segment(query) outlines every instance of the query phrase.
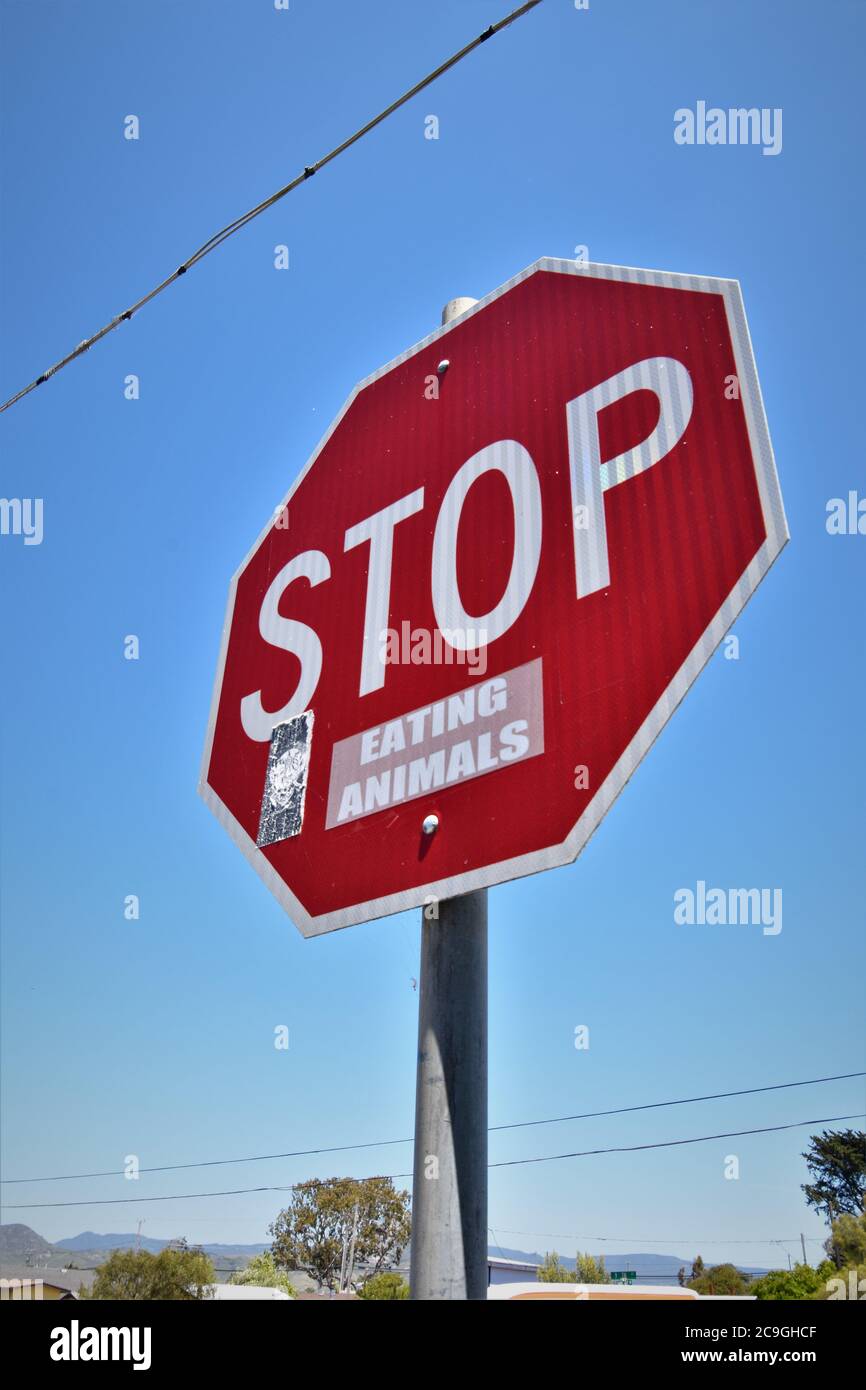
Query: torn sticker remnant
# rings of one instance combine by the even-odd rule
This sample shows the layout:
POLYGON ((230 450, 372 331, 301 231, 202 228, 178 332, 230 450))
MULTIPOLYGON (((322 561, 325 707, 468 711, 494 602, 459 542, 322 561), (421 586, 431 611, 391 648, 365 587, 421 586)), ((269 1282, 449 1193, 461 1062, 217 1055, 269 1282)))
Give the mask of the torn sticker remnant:
POLYGON ((310 757, 314 713, 309 710, 283 723, 276 725, 272 731, 257 841, 259 848, 296 836, 302 829, 305 795, 310 757))

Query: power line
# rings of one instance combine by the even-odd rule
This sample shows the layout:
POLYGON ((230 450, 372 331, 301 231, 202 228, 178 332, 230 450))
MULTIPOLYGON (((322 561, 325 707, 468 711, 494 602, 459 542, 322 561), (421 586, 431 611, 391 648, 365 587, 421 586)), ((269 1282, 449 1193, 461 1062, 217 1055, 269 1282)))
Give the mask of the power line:
MULTIPOLYGON (((620 1146, 514 1160, 502 1161, 488 1165, 488 1169, 550 1162, 571 1158, 675 1147, 727 1138, 785 1131, 797 1128, 863 1118, 863 1114, 849 1114, 778 1125, 630 1146, 620 1146)), ((276 1191, 291 1191, 306 1184, 298 1183, 285 1186, 264 1186, 252 1188, 146 1197, 133 1197, 122 1199, 98 1199, 91 1201, 4 1204, 7 1210, 110 1205, 183 1200, 206 1197, 237 1195, 276 1191)), ((343 1181, 365 1182, 411 1178, 414 1174, 407 1172, 387 1175, 374 1175, 362 1178, 319 1180, 320 1185, 343 1181)))
MULTIPOLYGON (((490 1127, 489 1133, 522 1128, 616 1115, 762 1093, 864 1077, 866 1071, 817 1078, 658 1102, 500 1125, 490 1127)), ((176 1171, 203 1167, 232 1165, 298 1157, 320 1156, 325 1154, 354 1151, 413 1143, 413 1138, 405 1138, 323 1147, 230 1159, 210 1160, 138 1168, 140 1173, 176 1171)), ((94 1172, 44 1177, 0 1180, 5 1185, 87 1179, 114 1176, 126 1176, 125 1170, 106 1170, 94 1172)))
POLYGON ((796 1128, 864 1117, 859 1114, 830 1117, 822 1120, 815 1120, 729 1132, 720 1133, 673 1141, 665 1141, 636 1145, 612 1147, 585 1151, 578 1151, 554 1155, 501 1161, 488 1165, 489 1168, 496 1168, 527 1165, 602 1154, 632 1152, 652 1149, 665 1148, 712 1141, 719 1139, 782 1131, 796 1128))
MULTIPOLYGON (((318 1156, 332 1153, 353 1151, 412 1143, 412 1138, 367 1142, 329 1147, 322 1147, 229 1159, 198 1161, 189 1163, 142 1167, 138 1169, 139 1173, 165 1172, 215 1166, 224 1166, 298 1157, 318 1156)), ((63 1181, 105 1177, 127 1176, 124 1170, 106 1170, 87 1173, 60 1175, 49 1177, 14 1179, 1 1179, 0 1183, 7 1185, 27 1183, 63 1181)))
POLYGON ((279 190, 228 224, 210 238, 158 285, 114 318, 0 406, 0 412, 6 410, 80 356, 122 323, 126 321, 206 256, 243 227, 279 201, 360 140, 485 42, 537 6, 542 0, 527 0, 523 4, 497 23, 491 25, 477 37, 456 52, 351 135, 314 163, 304 167, 303 172, 279 190))
POLYGON ((509 1129, 513 1129, 635 1112, 708 1101, 717 1099, 737 1097, 836 1081, 863 1077, 866 1073, 861 1071, 853 1073, 744 1089, 720 1093, 714 1093, 681 1099, 618 1108, 557 1117, 550 1119, 535 1120, 490 1127, 490 1132, 509 1129))
MULTIPOLYGON (((543 1232, 520 1230, 499 1227, 495 1229, 503 1234, 515 1234, 540 1238, 574 1241, 595 1241, 603 1243, 652 1244, 698 1245, 702 1246, 719 1245, 747 1245, 794 1244, 799 1243, 800 1236, 789 1238, 745 1239, 728 1239, 722 1238, 706 1239, 690 1237, 674 1238, 652 1238, 644 1236, 624 1238, 584 1234, 580 1235, 560 1232, 543 1232)), ((824 1244, 826 1237, 806 1237, 808 1243, 824 1244)))
MULTIPOLYGON (((93 1201, 81 1201, 31 1204, 1 1204, 6 1209, 27 1209, 43 1207, 63 1207, 145 1203, 153 1201, 170 1201, 213 1196, 224 1196, 250 1194, 265 1192, 290 1192, 300 1187, 325 1187, 345 1182, 353 1183, 374 1182, 383 1180, 381 1176, 371 1175, 363 1178, 355 1178, 307 1179, 299 1183, 284 1185, 273 1185, 213 1192, 203 1192, 150 1197, 135 1197, 123 1199, 97 1199, 93 1201)), ((391 1179, 412 1174, 406 1175, 390 1175, 391 1179)))
MULTIPOLYGON (((242 1189, 169 1195, 156 1197, 116 1199, 99 1199, 91 1201, 82 1201, 24 1204, 4 1204, 5 1210, 61 1207, 114 1205, 119 1204, 140 1204, 144 1202, 186 1200, 195 1198, 219 1196, 219 1197, 267 1192, 278 1192, 293 1191, 293 1186, 264 1186, 242 1189)), ((359 1178, 355 1181, 365 1181, 359 1178)))

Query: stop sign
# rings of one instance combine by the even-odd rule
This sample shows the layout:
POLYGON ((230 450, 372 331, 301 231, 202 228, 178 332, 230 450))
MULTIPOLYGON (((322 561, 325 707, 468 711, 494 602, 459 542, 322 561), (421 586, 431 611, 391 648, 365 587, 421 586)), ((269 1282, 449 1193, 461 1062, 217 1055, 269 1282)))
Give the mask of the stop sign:
POLYGON ((731 281, 543 259, 359 385, 232 579, 200 783, 202 796, 305 935, 313 935, 573 861, 787 540, 787 530, 739 287, 731 281))

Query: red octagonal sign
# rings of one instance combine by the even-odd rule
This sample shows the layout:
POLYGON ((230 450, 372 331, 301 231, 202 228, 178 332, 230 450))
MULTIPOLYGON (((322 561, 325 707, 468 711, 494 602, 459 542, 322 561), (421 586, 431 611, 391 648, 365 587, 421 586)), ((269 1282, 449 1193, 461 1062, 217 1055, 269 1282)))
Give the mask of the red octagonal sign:
POLYGON ((360 384, 232 580, 199 789, 205 800, 305 935, 312 935, 573 861, 787 540, 787 530, 740 292, 737 282, 543 259, 360 384))

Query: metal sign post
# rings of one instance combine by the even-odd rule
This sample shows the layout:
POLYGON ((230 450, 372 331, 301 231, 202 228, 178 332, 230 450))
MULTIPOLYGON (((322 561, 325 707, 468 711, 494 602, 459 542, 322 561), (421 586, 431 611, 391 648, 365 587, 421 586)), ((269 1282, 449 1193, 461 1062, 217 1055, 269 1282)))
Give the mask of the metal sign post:
POLYGON ((202 768, 201 791, 208 805, 306 937, 421 906, 424 910, 419 1020, 412 1291, 415 1299, 480 1299, 486 1287, 487 888, 574 861, 786 543, 787 528, 739 286, 731 280, 543 258, 477 302, 456 299, 445 308, 443 325, 360 384, 269 520, 232 580, 202 768))
MULTIPOLYGON (((411 1298, 417 1300, 485 1300, 487 1287, 487 1040, 488 1030, 487 889, 425 906, 422 910, 411 1261, 411 1298)), ((449 301, 441 314, 444 326, 478 301, 461 298, 449 301)))
POLYGON ((439 903, 437 917, 426 919, 432 908, 422 909, 422 924, 411 1256, 411 1298, 418 1300, 484 1300, 487 1294, 487 889, 439 903))

